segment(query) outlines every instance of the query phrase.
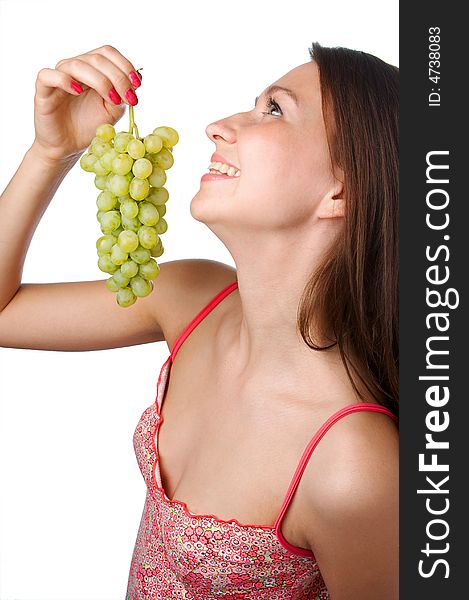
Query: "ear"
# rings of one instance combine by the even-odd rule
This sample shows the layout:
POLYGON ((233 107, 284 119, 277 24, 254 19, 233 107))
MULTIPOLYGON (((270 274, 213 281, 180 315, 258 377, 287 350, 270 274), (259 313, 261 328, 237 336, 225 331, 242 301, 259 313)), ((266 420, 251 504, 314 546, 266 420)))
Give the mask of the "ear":
POLYGON ((326 195, 321 202, 318 212, 318 218, 322 219, 331 218, 339 218, 345 216, 345 202, 342 185, 340 183, 340 188, 337 192, 337 188, 326 195))

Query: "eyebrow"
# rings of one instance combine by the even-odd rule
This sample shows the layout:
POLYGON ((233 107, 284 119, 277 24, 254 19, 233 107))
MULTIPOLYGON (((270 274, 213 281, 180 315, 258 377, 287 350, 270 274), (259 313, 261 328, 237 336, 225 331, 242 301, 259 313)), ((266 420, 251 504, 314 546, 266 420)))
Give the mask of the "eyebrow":
MULTIPOLYGON (((287 94, 296 104, 298 107, 299 103, 298 96, 290 89, 277 85, 270 85, 265 91, 265 95, 268 95, 277 92, 283 92, 287 94)), ((260 96, 257 96, 255 100, 255 104, 256 106, 258 100, 260 96)))

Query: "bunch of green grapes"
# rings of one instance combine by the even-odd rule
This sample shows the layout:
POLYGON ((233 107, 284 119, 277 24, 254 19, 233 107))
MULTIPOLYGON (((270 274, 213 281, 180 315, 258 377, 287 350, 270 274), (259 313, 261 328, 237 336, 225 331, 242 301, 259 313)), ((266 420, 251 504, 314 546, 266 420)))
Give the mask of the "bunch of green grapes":
POLYGON ((106 281, 107 288, 116 294, 116 301, 120 307, 129 307, 140 297, 148 296, 153 289, 153 281, 158 276, 160 269, 155 257, 161 256, 164 250, 160 235, 166 232, 168 226, 164 217, 169 194, 164 186, 167 177, 165 172, 174 164, 172 150, 179 140, 178 133, 172 127, 163 126, 155 128, 152 133, 143 138, 138 137, 138 131, 133 119, 133 106, 130 110, 130 132, 116 132, 111 124, 100 124, 87 152, 80 159, 80 168, 95 174, 95 185, 101 191, 97 198, 97 218, 103 235, 96 242, 99 270, 112 275, 106 281))

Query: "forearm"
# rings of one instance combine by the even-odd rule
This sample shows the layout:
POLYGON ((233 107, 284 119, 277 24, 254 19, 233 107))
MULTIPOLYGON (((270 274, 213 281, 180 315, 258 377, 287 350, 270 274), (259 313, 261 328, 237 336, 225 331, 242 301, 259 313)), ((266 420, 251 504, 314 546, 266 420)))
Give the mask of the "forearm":
POLYGON ((0 271, 2 275, 0 286, 0 312, 6 306, 16 293, 20 286, 24 262, 32 237, 41 218, 63 179, 76 162, 79 156, 64 162, 51 161, 42 155, 40 150, 34 143, 28 150, 16 172, 0 198, 0 271))

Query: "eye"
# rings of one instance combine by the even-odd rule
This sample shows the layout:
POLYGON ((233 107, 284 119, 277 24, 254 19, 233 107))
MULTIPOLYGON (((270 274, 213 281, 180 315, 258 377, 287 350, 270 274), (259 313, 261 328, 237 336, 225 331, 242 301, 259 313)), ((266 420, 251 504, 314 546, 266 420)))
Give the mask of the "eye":
MULTIPOLYGON (((279 117, 283 114, 281 109, 280 107, 271 96, 269 96, 266 101, 266 107, 270 109, 273 109, 280 113, 279 117)), ((274 116, 278 116, 276 115, 272 115, 272 114, 269 109, 269 112, 262 112, 262 114, 274 116)))

